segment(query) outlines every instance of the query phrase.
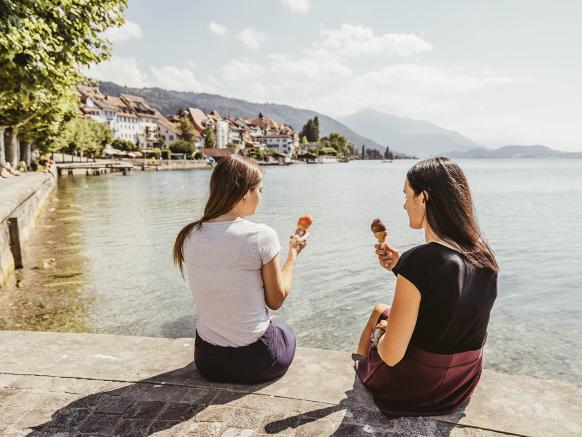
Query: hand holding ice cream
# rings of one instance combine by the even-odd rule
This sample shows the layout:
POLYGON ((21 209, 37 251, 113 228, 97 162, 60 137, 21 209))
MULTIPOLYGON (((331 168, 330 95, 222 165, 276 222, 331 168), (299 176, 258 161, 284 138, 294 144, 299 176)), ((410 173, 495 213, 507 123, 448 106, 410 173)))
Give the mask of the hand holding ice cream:
POLYGON ((297 253, 300 253, 303 248, 307 245, 308 241, 309 231, 308 233, 309 228, 313 222, 313 218, 310 214, 306 214, 298 218, 297 225, 294 235, 291 236, 290 243, 290 249, 297 250, 297 253))
POLYGON ((372 221, 371 229, 378 242, 375 246, 375 252, 378 257, 380 265, 387 270, 391 271, 398 261, 400 256, 399 252, 388 244, 386 241, 388 234, 387 226, 379 219, 377 218, 372 221))

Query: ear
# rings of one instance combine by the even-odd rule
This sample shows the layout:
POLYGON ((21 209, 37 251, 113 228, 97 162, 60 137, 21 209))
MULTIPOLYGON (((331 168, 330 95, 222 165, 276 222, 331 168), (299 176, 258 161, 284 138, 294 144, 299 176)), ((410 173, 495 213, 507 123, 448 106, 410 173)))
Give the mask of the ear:
POLYGON ((427 203, 429 199, 429 195, 427 191, 425 189, 422 193, 423 199, 423 203, 427 203))

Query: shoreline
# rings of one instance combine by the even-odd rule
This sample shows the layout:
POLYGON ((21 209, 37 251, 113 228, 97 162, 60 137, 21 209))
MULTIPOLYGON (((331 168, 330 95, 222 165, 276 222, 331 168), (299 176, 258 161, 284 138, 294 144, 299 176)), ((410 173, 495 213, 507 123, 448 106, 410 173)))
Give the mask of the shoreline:
MULTIPOLYGON (((56 170, 54 169, 47 173, 28 172, 0 181, 0 194, 3 200, 0 206, 0 290, 5 287, 13 281, 16 268, 15 261, 15 253, 17 258, 31 236, 37 223, 38 219, 57 184, 56 170), (10 225, 9 219, 15 220, 16 225, 10 225), (14 231, 19 235, 15 238, 20 242, 14 241, 14 231), (11 230, 11 226, 15 227, 18 231, 11 230)), ((26 262, 25 252, 22 256, 26 262)))

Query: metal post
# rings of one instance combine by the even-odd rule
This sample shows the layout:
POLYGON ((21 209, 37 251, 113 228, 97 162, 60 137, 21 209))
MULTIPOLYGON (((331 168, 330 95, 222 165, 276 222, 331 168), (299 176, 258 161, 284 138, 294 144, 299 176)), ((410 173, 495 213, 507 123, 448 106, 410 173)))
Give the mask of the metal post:
POLYGON ((18 220, 15 216, 7 219, 7 222, 9 230, 9 238, 10 248, 13 256, 16 270, 23 268, 22 253, 19 236, 18 220))

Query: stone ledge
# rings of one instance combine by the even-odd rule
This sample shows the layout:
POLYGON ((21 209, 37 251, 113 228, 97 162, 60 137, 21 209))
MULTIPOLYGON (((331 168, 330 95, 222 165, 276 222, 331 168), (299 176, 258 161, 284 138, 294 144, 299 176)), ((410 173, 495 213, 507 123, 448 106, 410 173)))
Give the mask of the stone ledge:
POLYGON ((371 435, 403 434, 410 435, 580 435, 582 431, 582 390, 559 381, 545 381, 523 376, 512 376, 485 371, 477 390, 464 410, 447 416, 387 420, 376 408, 367 392, 355 376, 348 353, 299 347, 294 363, 284 377, 272 383, 251 386, 209 383, 199 376, 192 363, 194 339, 165 339, 106 335, 0 331, 0 435, 52 435, 61 432, 76 434, 147 435, 159 432, 163 435, 371 435))

